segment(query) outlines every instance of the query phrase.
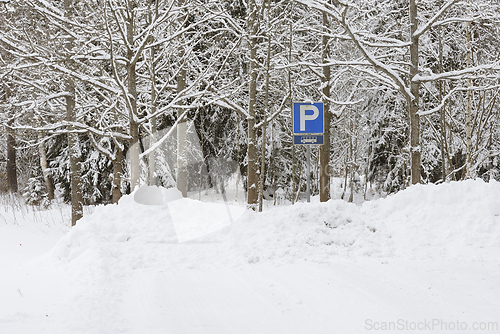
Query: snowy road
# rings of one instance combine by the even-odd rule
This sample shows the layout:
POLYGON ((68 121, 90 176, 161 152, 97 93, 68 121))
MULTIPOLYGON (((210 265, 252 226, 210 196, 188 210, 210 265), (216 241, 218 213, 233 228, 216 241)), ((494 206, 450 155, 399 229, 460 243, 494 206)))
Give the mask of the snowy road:
POLYGON ((369 330, 377 322, 396 322, 400 319, 416 323, 438 319, 444 322, 459 322, 469 323, 494 321, 500 313, 500 302, 497 297, 500 293, 500 277, 497 270, 490 272, 485 268, 455 264, 381 263, 371 262, 342 262, 332 265, 300 264, 277 267, 262 265, 244 269, 188 270, 172 273, 139 274, 130 280, 130 289, 125 293, 123 315, 128 319, 126 328, 133 333, 360 333, 369 330))
MULTIPOLYGON (((125 197, 118 205, 99 207, 66 233, 56 224, 51 227, 28 219, 17 224, 0 224, 0 334, 264 334, 353 334, 377 332, 388 333, 500 333, 500 183, 463 182, 438 186, 413 187, 392 197, 358 206, 339 201, 278 207, 260 214, 249 213, 239 221, 209 236, 179 244, 175 232, 176 228, 166 206, 149 206, 135 203, 131 197, 125 197)), ((191 208, 201 212, 194 201, 191 208)))
MULTIPOLYGON (((330 264, 297 263, 278 266, 263 264, 241 267, 222 267, 206 269, 178 269, 171 271, 138 270, 125 277, 101 278, 88 281, 74 277, 68 273, 49 270, 27 264, 10 272, 11 281, 0 275, 3 284, 0 291, 5 298, 1 302, 0 332, 21 334, 94 333, 202 334, 249 333, 361 333, 392 323, 406 330, 393 332, 417 333, 411 327, 440 321, 439 325, 433 325, 431 333, 451 333, 446 328, 459 322, 470 327, 477 323, 499 322, 500 309, 500 269, 477 264, 423 262, 364 260, 359 261, 343 260, 330 264)), ((472 329, 460 333, 479 333, 472 329)))

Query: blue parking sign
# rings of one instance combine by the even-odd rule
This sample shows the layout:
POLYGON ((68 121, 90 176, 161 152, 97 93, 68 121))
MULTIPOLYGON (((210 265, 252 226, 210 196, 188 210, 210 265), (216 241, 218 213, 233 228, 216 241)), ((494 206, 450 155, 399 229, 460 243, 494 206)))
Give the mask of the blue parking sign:
POLYGON ((293 131, 295 135, 302 134, 324 134, 324 110, 322 101, 316 103, 293 103, 293 131))

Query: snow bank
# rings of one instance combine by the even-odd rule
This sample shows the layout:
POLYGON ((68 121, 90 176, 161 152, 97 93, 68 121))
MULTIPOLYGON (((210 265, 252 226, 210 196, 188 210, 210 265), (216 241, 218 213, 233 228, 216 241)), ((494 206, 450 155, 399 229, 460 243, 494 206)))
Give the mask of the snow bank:
POLYGON ((461 259, 471 261, 498 261, 500 257, 500 183, 493 181, 486 183, 479 179, 435 185, 416 185, 394 195, 377 201, 364 203, 361 210, 365 217, 369 217, 368 221, 377 223, 390 233, 394 242, 394 255, 418 259, 461 259))
POLYGON ((333 257, 372 256, 386 256, 390 254, 391 236, 385 231, 379 229, 376 222, 367 223, 366 218, 361 214, 358 206, 339 200, 334 200, 326 203, 298 203, 293 206, 279 207, 260 213, 254 213, 247 215, 243 221, 233 226, 233 234, 235 245, 248 261, 254 262, 271 260, 281 262, 292 262, 296 260, 308 260, 318 262, 327 262, 333 257))
POLYGON ((237 220, 237 213, 240 207, 182 199, 182 206, 177 206, 177 212, 168 206, 169 201, 175 200, 175 195, 162 202, 150 194, 159 194, 158 188, 148 194, 145 188, 140 196, 142 204, 134 200, 134 195, 126 196, 116 205, 98 207, 92 215, 84 217, 56 246, 51 254, 52 258, 83 265, 83 268, 97 265, 105 271, 111 266, 130 268, 159 268, 212 266, 222 264, 235 265, 262 262, 285 263, 300 261, 330 262, 334 259, 365 256, 374 257, 394 257, 424 259, 457 259, 487 261, 497 261, 500 257, 500 184, 496 182, 486 183, 479 180, 436 185, 418 185, 394 195, 358 206, 335 199, 326 203, 299 203, 293 206, 278 206, 261 213, 247 212, 237 220), (213 233, 183 243, 178 233, 189 224, 207 224, 214 227, 218 220, 231 222, 218 224, 213 233))

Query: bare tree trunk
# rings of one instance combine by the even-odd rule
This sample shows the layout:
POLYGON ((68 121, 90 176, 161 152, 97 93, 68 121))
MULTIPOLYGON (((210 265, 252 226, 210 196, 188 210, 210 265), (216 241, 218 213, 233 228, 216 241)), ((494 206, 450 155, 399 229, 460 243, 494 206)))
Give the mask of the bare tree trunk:
MULTIPOLYGON (((69 132, 68 137, 68 142, 70 161, 70 173, 71 193, 72 215, 72 226, 74 226, 79 219, 83 217, 83 199, 81 179, 81 155, 78 134, 69 132)), ((69 94, 66 98, 66 120, 72 123, 75 119, 74 111, 75 105, 74 95, 75 97, 75 89, 73 80, 68 77, 66 89, 69 94)))
MULTIPOLYGON (((135 51, 128 47, 127 54, 127 58, 128 62, 127 67, 127 72, 128 76, 127 81, 128 96, 129 102, 129 128, 131 139, 131 145, 129 150, 131 166, 130 179, 132 192, 140 185, 140 178, 139 129, 139 125, 136 121, 138 117, 137 102, 137 81, 136 64, 133 60, 135 51)), ((132 1, 128 1, 126 28, 126 34, 127 42, 130 46, 134 45, 134 37, 135 5, 132 1)))
MULTIPOLYGON (((187 123, 185 119, 177 124, 177 174, 176 179, 177 189, 182 192, 183 197, 187 197, 188 180, 187 165, 187 123)), ((186 88, 186 69, 182 67, 177 77, 177 94, 179 94, 186 88)), ((181 39, 181 45, 179 49, 179 60, 181 63, 185 53, 182 36, 181 39)), ((184 110, 180 107, 177 112, 177 116, 180 117, 184 110)), ((182 23, 185 17, 184 15, 179 15, 179 22, 182 23)), ((184 0, 178 0, 178 6, 182 7, 184 3, 184 0)), ((179 102, 180 105, 183 105, 183 102, 179 102)))
POLYGON ((348 175, 349 171, 348 158, 348 154, 346 154, 345 165, 345 169, 344 182, 343 191, 341 197, 341 199, 344 199, 346 193, 347 185, 348 175))
POLYGON ((257 205, 258 195, 257 189, 258 183, 258 174, 257 157, 255 119, 256 114, 257 78, 257 61, 256 57, 257 53, 257 24, 256 20, 257 10, 255 0, 250 0, 248 4, 249 12, 248 26, 249 30, 250 60, 250 64, 249 68, 250 74, 249 90, 248 123, 248 169, 247 174, 248 198, 247 203, 249 207, 255 210, 257 205))
MULTIPOLYGON (((156 185, 156 169, 155 156, 155 152, 154 150, 149 154, 148 158, 149 178, 149 185, 151 186, 156 185)), ((152 128, 152 134, 150 138, 150 147, 154 145, 156 143, 157 139, 157 127, 156 123, 157 121, 156 117, 151 118, 152 128)))
MULTIPOLYGON (((79 219, 83 217, 83 200, 81 176, 81 154, 78 134, 71 131, 74 128, 70 127, 70 133, 68 133, 68 146, 70 162, 70 174, 71 194, 72 216, 72 226, 74 226, 79 219)), ((73 79, 69 75, 66 79, 66 121, 73 122, 76 120, 75 111, 75 84, 73 79)), ((72 17, 73 5, 72 0, 64 0, 65 14, 66 17, 72 17)), ((69 37, 66 45, 67 51, 69 54, 74 46, 74 39, 69 37)))
MULTIPOLYGON (((350 193, 348 201, 350 203, 354 202, 353 201, 354 179, 355 164, 354 163, 354 147, 353 143, 354 137, 355 136, 354 131, 353 121, 352 118, 349 122, 349 127, 350 131, 349 136, 349 160, 348 164, 349 168, 349 183, 350 193)), ((347 183, 347 170, 346 172, 346 181, 347 183)), ((346 188, 347 188, 347 184, 346 183, 346 188)))
MULTIPOLYGON (((447 159, 446 155, 447 151, 446 126, 446 117, 445 112, 446 110, 444 105, 440 112, 441 132, 441 141, 440 146, 442 165, 442 183, 446 182, 447 174, 447 159)), ((442 28, 440 28, 438 37, 439 49, 439 73, 443 73, 443 56, 442 33, 442 28)), ((438 81, 439 97, 442 102, 443 96, 443 92, 444 90, 443 83, 441 80, 438 81)))
MULTIPOLYGON (((292 134, 292 162, 291 160, 292 166, 292 195, 291 202, 293 206, 295 202, 296 179, 295 164, 295 146, 294 142, 293 133, 292 134)), ((293 120, 293 90, 291 76, 291 69, 289 66, 288 70, 288 78, 290 105, 291 117, 293 120)), ((294 21, 290 20, 289 46, 289 50, 288 61, 289 65, 292 63, 292 56, 293 34, 293 22, 294 21)), ((293 2, 291 5, 291 11, 293 14, 293 2)))
MULTIPOLYGON (((187 197, 187 155, 187 122, 183 121, 178 123, 177 128, 177 174, 176 179, 177 189, 181 192, 183 197, 187 197)), ((178 112, 180 117, 181 111, 178 112)))
POLYGON ((131 170, 130 171, 130 180, 131 190, 133 191, 139 186, 140 180, 140 175, 139 140, 139 126, 134 120, 130 120, 129 128, 129 132, 131 137, 130 147, 129 149, 131 170))
POLYGON ((351 203, 353 202, 354 186, 354 177, 355 173, 354 168, 351 168, 350 171, 350 179, 349 183, 350 189, 350 193, 349 197, 348 202, 351 203))
POLYGON ((112 196, 112 201, 116 204, 120 200, 121 196, 121 190, 122 168, 123 152, 121 149, 117 149, 116 155, 114 160, 112 160, 113 169, 113 173, 112 196))
MULTIPOLYGON (((266 161, 266 139, 267 117, 267 108, 266 106, 264 113, 264 121, 262 133, 263 138, 262 140, 261 163, 260 169, 259 190, 259 212, 262 212, 263 206, 263 195, 265 179, 266 167, 265 161, 266 161)), ((267 91, 266 94, 267 96, 267 91)))
POLYGON ((267 119, 269 104, 269 85, 270 73, 271 47, 270 20, 271 20, 270 11, 271 1, 267 0, 268 9, 267 10, 268 21, 267 28, 268 31, 267 34, 268 43, 267 48, 266 71, 266 84, 264 116, 264 120, 262 132, 262 144, 260 176, 259 187, 259 212, 262 212, 263 206, 263 195, 265 179, 266 144, 267 140, 266 136, 267 128, 267 119))
MULTIPOLYGON (((7 182, 8 188, 10 192, 18 192, 17 173, 16 155, 15 142, 15 131, 12 127, 14 122, 14 115, 11 109, 8 113, 10 117, 7 124, 7 137, 6 141, 7 147, 7 159, 6 166, 7 178, 7 182)), ((10 88, 5 83, 4 88, 6 93, 5 95, 5 99, 10 98, 11 92, 10 88)))
POLYGON ((352 160, 351 183, 351 189, 350 202, 353 202, 354 187, 355 183, 360 181, 356 178, 356 174, 358 170, 357 158, 358 148, 358 137, 359 139, 358 132, 359 119, 358 114, 358 110, 355 106, 354 122, 351 123, 351 129, 354 142, 353 144, 354 146, 352 152, 352 160))
POLYGON ((273 194, 273 205, 276 205, 277 201, 277 195, 276 197, 277 192, 276 181, 276 170, 275 155, 276 157, 275 138, 274 123, 272 123, 271 126, 271 132, 272 152, 271 160, 272 166, 272 174, 273 194))
MULTIPOLYGON (((472 143, 471 112, 471 106, 472 90, 471 92, 472 82, 470 78, 468 80, 467 100, 466 117, 466 125, 465 123, 466 131, 466 169, 465 178, 471 178, 471 149, 472 143)), ((472 51, 471 46, 471 24, 469 20, 466 25, 466 39, 467 47, 466 64, 467 68, 471 68, 471 55, 472 51)), ((468 14, 470 17, 470 5, 468 1, 468 14)))
POLYGON ((12 128, 13 123, 13 119, 8 123, 7 134, 7 162, 6 166, 7 174, 7 178, 9 191, 14 192, 18 192, 17 173, 16 155, 15 142, 15 132, 12 128))
POLYGON ((417 9, 416 0, 410 0, 410 35, 411 40, 410 47, 410 56, 411 60, 410 75, 410 91, 412 96, 408 102, 409 104, 410 126, 410 143, 411 165, 411 183, 416 184, 420 183, 421 165, 420 128, 420 118, 418 114, 419 102, 419 93, 420 83, 411 81, 418 74, 419 68, 419 40, 415 33, 418 28, 417 9))
MULTIPOLYGON (((330 193, 330 173, 329 169, 330 157, 330 127, 331 117, 329 108, 330 88, 330 66, 323 65, 323 75, 322 80, 324 100, 324 136, 323 143, 320 147, 320 202, 325 202, 329 200, 331 196, 330 193)), ((326 34, 329 23, 327 14, 323 12, 323 23, 325 34, 322 38, 322 60, 323 64, 327 63, 329 53, 328 48, 328 43, 329 39, 326 34)))
POLYGON ((53 200, 54 198, 54 186, 53 181, 48 172, 48 166, 47 155, 45 145, 43 141, 43 134, 42 132, 38 132, 39 146, 40 164, 41 168, 47 193, 47 197, 49 201, 53 200))
MULTIPOLYGON (((157 110, 157 101, 156 78, 156 48, 153 44, 150 49, 150 62, 151 90, 151 114, 155 114, 157 110)), ((149 179, 149 185, 151 186, 156 185, 156 175, 155 168, 156 170, 155 159, 155 152, 154 150, 148 155, 149 179)), ((152 134, 150 138, 150 148, 156 143, 157 137, 157 119, 155 115, 151 120, 151 130, 152 134)), ((158 1, 155 1, 154 6, 154 10, 155 20, 158 16, 158 1)), ((152 24, 153 20, 153 14, 150 10, 149 17, 149 24, 152 24)))

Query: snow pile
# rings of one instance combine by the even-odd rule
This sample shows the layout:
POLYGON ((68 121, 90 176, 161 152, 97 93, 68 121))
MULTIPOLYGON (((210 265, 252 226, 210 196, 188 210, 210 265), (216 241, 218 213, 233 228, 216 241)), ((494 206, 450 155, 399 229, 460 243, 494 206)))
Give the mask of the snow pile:
POLYGON ((327 262, 335 257, 370 256, 388 256, 391 244, 390 235, 385 231, 379 229, 377 222, 366 223, 366 218, 361 214, 358 206, 339 200, 333 200, 326 203, 298 203, 293 206, 279 207, 260 213, 254 213, 245 217, 241 223, 233 226, 234 244, 249 262, 257 262, 261 260, 270 260, 284 263, 302 259, 317 262, 327 262))
POLYGON ((417 259, 461 259, 469 261, 497 261, 500 257, 500 183, 493 181, 486 183, 480 179, 448 183, 437 185, 416 185, 394 195, 377 201, 364 203, 361 211, 368 220, 382 225, 391 235, 394 242, 394 255, 417 259))
POLYGON ((122 199, 118 205, 98 207, 60 239, 63 231, 29 220, 27 214, 14 217, 16 210, 0 208, 0 218, 5 217, 6 224, 0 221, 0 277, 0 333, 97 333, 326 333, 335 327, 341 333, 360 333, 369 330, 368 324, 403 320, 419 325, 430 319, 439 319, 446 324, 497 324, 500 307, 498 281, 500 266, 500 184, 495 182, 467 181, 440 185, 413 186, 393 196, 359 205, 334 200, 330 202, 276 206, 259 213, 247 211, 238 219, 237 214, 241 208, 236 203, 204 202, 179 198, 178 192, 154 187, 146 187, 122 199), (35 257, 49 249, 59 239, 58 243, 42 262, 35 257), (192 240, 200 223, 205 224, 199 234, 216 231, 192 240))
POLYGON ((98 264, 106 271, 110 266, 128 268, 153 268, 194 267, 220 265, 236 265, 261 262, 287 263, 298 261, 328 262, 337 259, 363 256, 378 257, 397 257, 421 259, 455 259, 495 261, 500 257, 500 184, 496 182, 486 183, 479 180, 436 185, 414 186, 397 194, 358 206, 335 199, 326 203, 299 203, 293 206, 278 206, 261 213, 247 212, 237 220, 240 206, 201 202, 189 199, 176 200, 176 196, 154 189, 143 189, 137 203, 133 195, 123 197, 119 204, 96 208, 94 214, 84 217, 54 248, 51 256, 71 263, 76 262, 88 267, 98 264), (206 231, 214 233, 192 240, 185 232, 200 224, 210 225, 206 231), (183 205, 172 206, 176 202, 183 205), (163 200, 158 199, 161 192, 163 200))
POLYGON ((141 266, 142 256, 145 250, 156 244, 165 243, 177 243, 172 225, 167 223, 170 219, 166 205, 157 206, 145 205, 135 202, 131 194, 121 199, 118 205, 97 206, 92 215, 84 216, 70 232, 57 243, 51 255, 63 260, 70 262, 77 260, 93 264, 102 264, 104 269, 108 262, 118 259, 128 262, 130 267, 141 266))

